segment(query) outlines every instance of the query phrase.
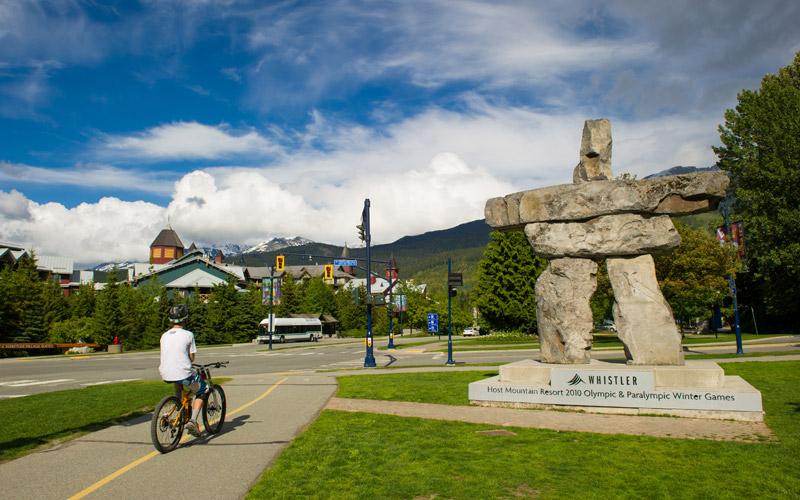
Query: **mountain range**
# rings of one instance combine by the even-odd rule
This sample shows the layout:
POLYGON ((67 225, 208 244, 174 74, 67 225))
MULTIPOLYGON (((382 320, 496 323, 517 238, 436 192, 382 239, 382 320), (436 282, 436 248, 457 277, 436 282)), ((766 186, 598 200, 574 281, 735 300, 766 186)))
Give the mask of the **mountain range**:
MULTIPOLYGON (((405 236, 392 243, 371 246, 371 259, 376 262, 373 272, 377 272, 378 266, 384 268, 393 256, 403 278, 412 278, 420 282, 437 283, 445 279, 447 271, 447 259, 451 259, 451 272, 462 272, 465 286, 470 287, 474 280, 479 262, 490 239, 491 228, 481 219, 456 226, 452 228, 427 232, 419 235, 405 236)), ((299 236, 292 238, 275 238, 250 246, 231 244, 202 248, 207 253, 213 255, 218 250, 222 250, 227 262, 252 266, 265 266, 274 265, 276 255, 286 255, 286 265, 324 264, 342 256, 343 247, 317 242, 299 236)), ((648 176, 644 179, 702 171, 718 170, 717 166, 702 168, 690 166, 677 166, 648 176)), ((349 255, 353 258, 365 259, 367 250, 363 247, 348 248, 349 255)), ((108 271, 114 266, 113 262, 96 266, 94 270, 108 271)), ((131 263, 116 263, 117 267, 122 268, 131 263)), ((356 274, 363 276, 363 271, 356 270, 356 274)))

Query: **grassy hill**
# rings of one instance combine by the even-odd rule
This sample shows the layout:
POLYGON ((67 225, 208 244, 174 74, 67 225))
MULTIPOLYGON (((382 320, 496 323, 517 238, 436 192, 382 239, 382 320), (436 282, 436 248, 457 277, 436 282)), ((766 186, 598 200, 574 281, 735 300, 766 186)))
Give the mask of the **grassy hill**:
MULTIPOLYGON (((452 272, 462 272, 464 276, 465 288, 471 288, 479 262, 490 239, 491 228, 481 219, 448 229, 428 232, 420 235, 404 237, 390 244, 371 246, 371 260, 388 261, 393 254, 402 279, 411 278, 418 282, 437 288, 445 286, 447 268, 447 258, 451 259, 452 272)), ((342 247, 320 243, 313 243, 278 251, 243 256, 245 264, 255 266, 275 263, 275 255, 286 255, 286 265, 321 264, 330 262, 323 258, 305 258, 286 254, 306 254, 331 256, 331 260, 340 256, 342 252, 342 247)), ((366 258, 366 249, 362 248, 348 248, 352 258, 366 258)), ((373 273, 385 268, 385 264, 373 264, 373 273)), ((241 256, 232 256, 228 262, 238 263, 241 256)))

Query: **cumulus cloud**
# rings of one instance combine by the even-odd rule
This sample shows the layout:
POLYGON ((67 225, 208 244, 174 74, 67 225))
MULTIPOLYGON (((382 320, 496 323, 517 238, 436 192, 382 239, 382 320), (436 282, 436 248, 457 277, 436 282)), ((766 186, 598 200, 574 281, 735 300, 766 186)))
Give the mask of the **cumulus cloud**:
POLYGON ((195 122, 175 122, 151 128, 134 136, 106 136, 100 139, 98 150, 102 156, 120 158, 143 158, 151 160, 199 159, 215 159, 240 155, 263 155, 273 151, 277 148, 268 140, 252 130, 241 132, 232 131, 227 125, 211 126, 195 122))
MULTIPOLYGON (((380 133, 362 126, 329 119, 320 112, 300 142, 317 144, 290 152, 284 151, 264 167, 220 166, 178 174, 169 191, 170 203, 165 207, 143 202, 130 203, 111 198, 69 209, 54 203, 41 205, 22 199, 22 194, 11 192, 2 201, 4 218, 0 227, 0 240, 29 241, 49 254, 71 255, 80 263, 147 257, 147 246, 169 220, 186 244, 206 245, 232 243, 253 244, 275 236, 300 236, 332 244, 357 243, 356 227, 366 198, 371 199, 374 244, 389 243, 401 237, 450 227, 482 217, 486 199, 523 190, 570 182, 573 168, 578 161, 583 119, 598 118, 579 111, 568 114, 547 114, 528 108, 496 106, 474 97, 463 103, 467 111, 459 113, 434 108, 388 127, 380 133), (23 201, 28 207, 29 219, 20 218, 23 201), (63 234, 81 234, 82 238, 64 238, 63 234)), ((646 121, 609 117, 612 121, 613 151, 612 168, 615 174, 630 173, 640 177, 678 165, 710 166, 716 161, 709 145, 717 140, 714 121, 672 117, 646 121)), ((26 167, 5 163, 0 170, 6 178, 35 177, 26 167)), ((64 182, 76 182, 76 170, 64 182)))
POLYGON ((0 216, 6 217, 12 220, 19 219, 27 219, 31 216, 28 210, 28 201, 20 191, 12 190, 7 193, 0 190, 0 216))
MULTIPOLYGON (((14 218, 4 210, 0 211, 0 240, 27 245, 41 255, 71 256, 78 264, 95 264, 108 261, 122 261, 131 259, 145 262, 148 257, 149 245, 166 223, 165 209, 154 204, 143 202, 127 202, 106 196, 95 203, 83 203, 70 209, 59 203, 40 204, 24 198, 29 214, 27 218, 14 218)), ((0 206, 4 200, 0 191, 0 206)))

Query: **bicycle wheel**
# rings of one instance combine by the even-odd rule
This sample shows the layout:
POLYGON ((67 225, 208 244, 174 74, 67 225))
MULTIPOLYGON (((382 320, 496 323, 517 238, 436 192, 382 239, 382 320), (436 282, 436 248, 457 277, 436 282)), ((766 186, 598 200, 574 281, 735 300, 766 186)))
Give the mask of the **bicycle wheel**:
POLYGON ((215 434, 220 431, 224 422, 226 413, 226 399, 225 394, 221 386, 216 385, 205 395, 202 412, 204 427, 209 434, 215 434))
POLYGON ((179 418, 181 407, 180 401, 174 396, 165 396, 158 404, 153 414, 151 422, 151 438, 154 445, 157 450, 162 453, 166 453, 174 449, 180 441, 183 431, 184 423, 182 418, 179 418))

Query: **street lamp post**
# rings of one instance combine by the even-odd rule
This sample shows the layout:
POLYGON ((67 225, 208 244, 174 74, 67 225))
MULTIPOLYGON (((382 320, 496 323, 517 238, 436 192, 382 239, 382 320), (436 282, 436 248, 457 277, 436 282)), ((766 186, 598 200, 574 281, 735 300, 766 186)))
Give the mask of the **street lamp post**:
POLYGON ((366 260, 367 278, 366 282, 367 302, 366 308, 367 312, 366 354, 365 356, 364 367, 376 367, 376 362, 373 353, 372 317, 371 276, 371 264, 370 241, 371 240, 369 214, 370 200, 366 199, 364 203, 364 208, 362 214, 362 222, 366 248, 366 260))
MULTIPOLYGON (((735 272, 730 275, 729 285, 733 301, 735 328, 735 332, 737 349, 736 354, 739 355, 744 354, 743 350, 740 326, 738 309, 737 292, 735 281, 735 272)), ((722 213, 726 226, 727 234, 731 236, 731 228, 730 224, 728 204, 723 202, 719 206, 720 210, 722 213)))
POLYGON ((452 296, 450 284, 449 279, 451 272, 451 260, 452 259, 448 258, 448 283, 447 287, 448 301, 448 359, 445 365, 456 365, 453 359, 452 332, 452 324, 451 301, 452 296))
POLYGON ((270 266, 270 276, 269 299, 269 350, 272 350, 273 336, 274 327, 273 326, 273 305, 274 287, 273 274, 274 266, 270 266))

